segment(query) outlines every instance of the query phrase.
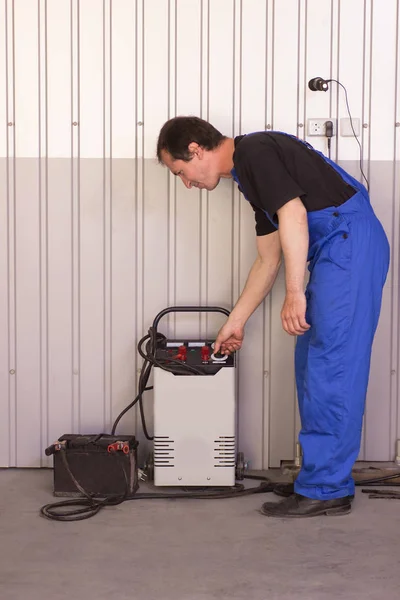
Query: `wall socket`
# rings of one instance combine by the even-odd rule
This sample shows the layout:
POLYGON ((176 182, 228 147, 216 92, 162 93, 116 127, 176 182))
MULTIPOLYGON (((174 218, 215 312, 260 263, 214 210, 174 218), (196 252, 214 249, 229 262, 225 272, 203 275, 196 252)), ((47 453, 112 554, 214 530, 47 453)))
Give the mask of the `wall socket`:
POLYGON ((335 136, 337 131, 337 123, 336 119, 327 117, 325 118, 312 118, 307 120, 307 136, 320 136, 325 137, 325 125, 326 121, 332 121, 333 125, 333 136, 335 136))

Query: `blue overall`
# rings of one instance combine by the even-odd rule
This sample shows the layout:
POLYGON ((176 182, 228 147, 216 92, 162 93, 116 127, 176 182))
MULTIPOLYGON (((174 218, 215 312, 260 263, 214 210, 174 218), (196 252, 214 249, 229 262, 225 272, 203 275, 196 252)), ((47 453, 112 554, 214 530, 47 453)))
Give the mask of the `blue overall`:
MULTIPOLYGON (((305 292, 307 301, 306 321, 312 327, 297 339, 295 357, 295 372, 301 424, 299 439, 303 454, 302 468, 295 482, 295 492, 313 499, 325 500, 354 495, 354 483, 351 473, 360 449, 363 417, 369 376, 372 345, 380 314, 382 293, 389 266, 389 244, 381 224, 375 215, 366 188, 323 154, 318 152, 340 175, 345 181, 358 191, 342 205, 308 213, 309 241, 308 261, 309 281, 305 292)), ((232 174, 235 180, 239 184, 234 168, 232 174)))

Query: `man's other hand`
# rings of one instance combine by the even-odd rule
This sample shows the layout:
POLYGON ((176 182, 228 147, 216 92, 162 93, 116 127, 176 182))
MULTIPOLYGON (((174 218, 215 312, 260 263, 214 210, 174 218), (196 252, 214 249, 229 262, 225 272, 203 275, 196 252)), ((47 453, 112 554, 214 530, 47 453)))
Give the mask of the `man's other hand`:
POLYGON ((283 328, 289 335, 303 335, 310 327, 305 318, 306 308, 306 298, 304 292, 291 292, 286 294, 285 301, 281 312, 281 316, 283 328))

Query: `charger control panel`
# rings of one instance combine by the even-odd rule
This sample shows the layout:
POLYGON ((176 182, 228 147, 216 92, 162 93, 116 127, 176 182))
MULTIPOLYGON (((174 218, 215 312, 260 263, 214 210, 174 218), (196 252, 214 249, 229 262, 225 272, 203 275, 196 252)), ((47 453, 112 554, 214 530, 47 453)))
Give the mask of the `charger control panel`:
POLYGON ((205 373, 213 374, 219 371, 223 367, 231 368, 235 366, 235 355, 227 355, 214 352, 214 342, 207 340, 203 341, 199 340, 169 340, 165 339, 160 342, 156 354, 156 359, 165 362, 171 361, 171 365, 177 362, 180 362, 195 367, 205 373))

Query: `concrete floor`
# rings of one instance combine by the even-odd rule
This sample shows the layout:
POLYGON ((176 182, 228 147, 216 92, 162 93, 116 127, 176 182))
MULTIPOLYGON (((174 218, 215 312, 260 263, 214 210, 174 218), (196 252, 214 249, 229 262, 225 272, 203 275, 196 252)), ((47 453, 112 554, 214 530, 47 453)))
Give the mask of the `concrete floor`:
POLYGON ((65 523, 49 521, 39 516, 39 507, 54 500, 52 493, 52 472, 47 470, 2 470, 0 474, 0 600, 207 600, 211 599, 270 600, 353 600, 384 598, 393 600, 399 596, 400 572, 400 502, 396 500, 371 500, 358 489, 352 513, 342 517, 322 517, 300 520, 280 520, 264 518, 258 511, 262 502, 278 498, 271 493, 228 500, 180 500, 134 501, 102 510, 97 516, 83 522, 65 523))

